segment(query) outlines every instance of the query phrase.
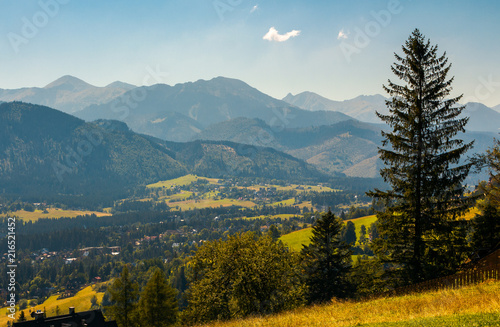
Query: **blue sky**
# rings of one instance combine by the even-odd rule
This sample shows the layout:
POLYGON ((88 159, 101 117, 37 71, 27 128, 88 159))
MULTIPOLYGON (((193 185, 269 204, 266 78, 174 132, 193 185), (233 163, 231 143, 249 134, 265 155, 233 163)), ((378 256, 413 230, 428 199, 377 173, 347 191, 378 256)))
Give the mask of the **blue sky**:
POLYGON ((382 84, 392 77, 390 67, 394 60, 393 53, 400 52, 401 46, 414 28, 419 28, 434 44, 438 44, 440 52, 446 51, 453 66, 451 74, 455 76, 454 93, 463 95, 467 101, 478 101, 491 106, 500 105, 500 35, 500 1, 428 1, 420 0, 310 1, 188 0, 150 1, 43 0, 37 1, 0 0, 0 88, 17 88, 25 86, 43 86, 64 75, 73 75, 97 86, 104 86, 117 80, 137 85, 161 82, 170 85, 222 76, 237 78, 274 97, 282 98, 289 92, 295 94, 305 91, 312 91, 335 100, 344 100, 363 94, 384 94, 382 84), (148 79, 151 70, 159 71, 160 78, 148 79))

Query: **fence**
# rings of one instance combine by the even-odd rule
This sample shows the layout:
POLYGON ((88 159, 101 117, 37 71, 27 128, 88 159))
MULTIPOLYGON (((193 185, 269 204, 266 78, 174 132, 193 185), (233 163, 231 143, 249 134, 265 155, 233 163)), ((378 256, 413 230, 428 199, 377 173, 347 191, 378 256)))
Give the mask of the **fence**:
POLYGON ((430 280, 416 284, 403 287, 370 296, 368 298, 373 298, 389 296, 402 295, 427 291, 431 291, 443 289, 453 289, 475 284, 478 284, 491 279, 500 280, 500 250, 497 246, 497 250, 484 257, 476 262, 471 262, 463 267, 464 269, 453 275, 446 276, 430 280))
POLYGON ((479 267, 459 272, 453 275, 443 277, 396 289, 385 294, 388 295, 403 295, 411 293, 444 289, 453 289, 475 284, 478 284, 490 279, 500 280, 500 264, 495 264, 484 267, 479 267))

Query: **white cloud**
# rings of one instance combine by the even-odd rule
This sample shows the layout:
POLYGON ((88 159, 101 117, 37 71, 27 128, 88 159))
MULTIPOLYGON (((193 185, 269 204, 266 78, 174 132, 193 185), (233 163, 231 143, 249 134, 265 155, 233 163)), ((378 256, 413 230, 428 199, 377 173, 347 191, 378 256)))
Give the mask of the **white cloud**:
POLYGON ((343 31, 345 30, 341 29, 338 34, 337 39, 347 39, 348 37, 348 33, 349 35, 348 31, 347 33, 343 31))
POLYGON ((274 41, 281 42, 287 41, 289 38, 298 36, 300 34, 300 30, 293 30, 282 35, 279 34, 277 30, 273 27, 272 26, 269 30, 263 37, 264 40, 274 41))
POLYGON ((253 6, 253 7, 250 12, 251 13, 255 12, 258 8, 259 10, 258 5, 257 5, 253 6))

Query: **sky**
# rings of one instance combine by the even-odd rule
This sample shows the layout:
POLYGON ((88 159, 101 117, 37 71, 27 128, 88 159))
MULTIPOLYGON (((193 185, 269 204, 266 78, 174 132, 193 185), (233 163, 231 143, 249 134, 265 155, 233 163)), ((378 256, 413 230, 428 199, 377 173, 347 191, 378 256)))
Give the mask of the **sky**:
POLYGON ((395 80, 390 68, 394 60, 394 53, 401 53, 401 47, 416 27, 437 47, 440 54, 445 51, 452 65, 454 95, 464 94, 464 102, 480 102, 490 106, 500 105, 500 18, 500 1, 422 0, 287 1, 229 0, 126 0, 116 1, 88 0, 0 0, 0 88, 42 87, 64 75, 71 75, 97 86, 104 86, 117 80, 136 85, 163 83, 171 85, 221 76, 239 79, 267 94, 280 99, 287 95, 310 91, 334 100, 346 100, 360 95, 385 94, 382 86, 389 79, 395 80))

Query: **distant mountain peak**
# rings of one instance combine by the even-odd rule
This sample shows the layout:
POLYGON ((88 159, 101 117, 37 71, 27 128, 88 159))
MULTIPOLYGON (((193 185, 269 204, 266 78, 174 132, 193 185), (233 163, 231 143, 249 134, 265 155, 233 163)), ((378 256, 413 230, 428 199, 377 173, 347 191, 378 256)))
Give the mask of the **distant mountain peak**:
POLYGON ((70 75, 65 75, 45 86, 44 89, 48 89, 57 88, 69 90, 73 91, 78 90, 82 90, 92 88, 94 88, 94 86, 89 84, 82 80, 70 75))
POLYGON ((137 87, 137 86, 123 82, 119 81, 114 81, 116 82, 111 83, 106 86, 106 88, 116 88, 130 90, 137 87))

